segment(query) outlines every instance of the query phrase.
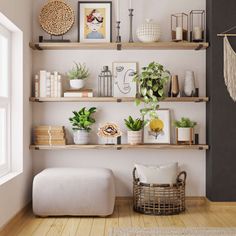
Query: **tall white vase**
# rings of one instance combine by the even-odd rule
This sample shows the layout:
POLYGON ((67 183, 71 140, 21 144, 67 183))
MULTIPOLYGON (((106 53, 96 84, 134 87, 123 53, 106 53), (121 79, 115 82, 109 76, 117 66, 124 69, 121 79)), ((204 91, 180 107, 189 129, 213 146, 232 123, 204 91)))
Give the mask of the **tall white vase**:
POLYGON ((189 70, 190 71, 186 71, 185 75, 184 86, 184 92, 185 96, 186 96, 190 97, 195 95, 196 90, 195 83, 195 79, 194 72, 189 70))

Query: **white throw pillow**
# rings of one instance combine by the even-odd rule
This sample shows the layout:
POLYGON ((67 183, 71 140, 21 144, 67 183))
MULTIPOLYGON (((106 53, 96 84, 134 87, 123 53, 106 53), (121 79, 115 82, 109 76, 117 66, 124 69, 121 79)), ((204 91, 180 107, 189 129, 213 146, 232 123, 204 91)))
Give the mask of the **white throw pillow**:
POLYGON ((135 164, 135 166, 137 171, 137 175, 140 181, 140 182, 144 183, 155 184, 168 184, 172 185, 176 183, 177 174, 178 172, 178 163, 170 163, 170 164, 155 166, 150 166, 139 164, 135 164))

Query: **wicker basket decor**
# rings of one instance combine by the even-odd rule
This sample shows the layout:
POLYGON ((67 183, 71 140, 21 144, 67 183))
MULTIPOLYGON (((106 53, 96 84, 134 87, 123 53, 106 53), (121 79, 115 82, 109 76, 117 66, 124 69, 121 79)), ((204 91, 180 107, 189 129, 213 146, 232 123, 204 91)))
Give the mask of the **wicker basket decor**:
POLYGON ((39 22, 44 31, 52 35, 59 36, 64 34, 68 32, 72 27, 75 21, 75 15, 73 9, 67 4, 62 0, 49 0, 49 2, 45 5, 43 7, 40 13, 39 18, 39 22))
POLYGON ((148 184, 139 182, 139 180, 136 176, 136 168, 134 168, 133 173, 133 207, 136 212, 152 215, 169 215, 178 214, 185 211, 185 184, 187 175, 185 171, 181 172, 177 177, 176 182, 173 186, 167 185, 148 184))

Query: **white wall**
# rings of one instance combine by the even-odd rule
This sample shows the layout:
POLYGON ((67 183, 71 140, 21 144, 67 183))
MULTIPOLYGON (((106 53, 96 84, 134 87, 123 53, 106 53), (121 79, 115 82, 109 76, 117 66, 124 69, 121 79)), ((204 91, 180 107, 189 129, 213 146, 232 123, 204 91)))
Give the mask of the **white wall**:
POLYGON ((32 5, 31 0, 23 0, 19 1, 9 0, 0 0, 0 12, 10 19, 17 27, 23 31, 24 43, 24 59, 24 69, 23 67, 24 75, 24 111, 24 130, 23 161, 23 173, 18 176, 14 178, 10 181, 0 186, 0 227, 4 225, 7 222, 29 202, 31 198, 32 167, 32 161, 29 149, 30 137, 31 122, 32 118, 31 113, 32 113, 30 104, 28 100, 30 94, 31 86, 31 75, 32 63, 31 65, 32 55, 31 51, 29 48, 28 44, 31 39, 32 29, 32 5))
MULTIPOLYGON (((70 166, 73 167, 90 167, 98 166, 112 168, 116 177, 117 196, 130 196, 132 193, 132 179, 131 175, 133 166, 135 162, 150 164, 158 164, 178 161, 183 169, 188 172, 187 195, 194 196, 205 196, 205 151, 162 151, 152 150, 106 151, 102 150, 96 151, 92 150, 84 151, 77 150, 75 151, 35 151, 33 155, 34 159, 33 165, 35 173, 46 167, 70 166)), ((37 73, 40 69, 57 70, 64 74, 71 68, 73 61, 85 62, 92 72, 86 87, 97 88, 97 76, 103 65, 111 65, 113 61, 138 61, 141 67, 154 60, 163 64, 174 74, 178 74, 182 81, 186 69, 194 70, 200 89, 200 95, 204 96, 206 87, 205 60, 205 51, 196 52, 192 51, 88 51, 37 51, 33 53, 33 72, 37 73)), ((98 104, 64 103, 42 103, 44 104, 33 104, 33 121, 34 125, 45 124, 52 124, 65 125, 68 131, 69 140, 71 141, 71 130, 68 119, 71 115, 72 110, 77 110, 84 106, 97 106, 99 111, 96 116, 97 122, 91 135, 91 142, 98 142, 96 131, 98 124, 107 121, 114 121, 121 125, 124 131, 123 119, 130 115, 138 115, 138 108, 133 104, 108 104, 102 103, 98 104)), ((184 12, 189 12, 193 9, 205 9, 205 0, 193 1, 195 0, 178 0, 174 1, 168 0, 135 0, 135 20, 134 29, 148 17, 160 22, 163 35, 161 40, 170 40, 170 17, 171 13, 184 12)), ((170 108, 172 117, 177 119, 183 116, 187 116, 197 121, 199 125, 197 129, 200 135, 200 142, 205 144, 205 116, 205 104, 184 104, 162 103, 161 108, 170 108)), ((41 29, 37 21, 39 11, 45 1, 43 0, 34 0, 34 37, 36 41, 39 35, 45 35, 41 29)), ((122 39, 127 41, 128 37, 128 15, 127 13, 128 1, 121 1, 122 12, 121 16, 122 22, 122 39)), ((69 38, 75 42, 77 38, 77 23, 65 38, 69 38)), ((77 10, 77 1, 68 0, 73 6, 77 10)), ((123 143, 126 139, 124 136, 123 143)))

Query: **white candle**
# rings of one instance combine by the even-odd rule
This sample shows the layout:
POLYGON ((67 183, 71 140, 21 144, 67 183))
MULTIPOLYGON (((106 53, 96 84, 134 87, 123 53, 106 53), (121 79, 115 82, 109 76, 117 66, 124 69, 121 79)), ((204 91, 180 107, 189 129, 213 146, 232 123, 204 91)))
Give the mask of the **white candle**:
POLYGON ((132 0, 130 0, 130 5, 129 9, 132 9, 132 0))
POLYGON ((183 40, 183 27, 176 27, 176 40, 180 41, 183 40))
POLYGON ((197 26, 195 28, 194 26, 193 33, 193 39, 196 40, 202 40, 202 31, 201 27, 197 26))
POLYGON ((117 10, 116 8, 117 12, 117 22, 120 21, 120 0, 117 0, 116 3, 117 3, 116 6, 117 10))

